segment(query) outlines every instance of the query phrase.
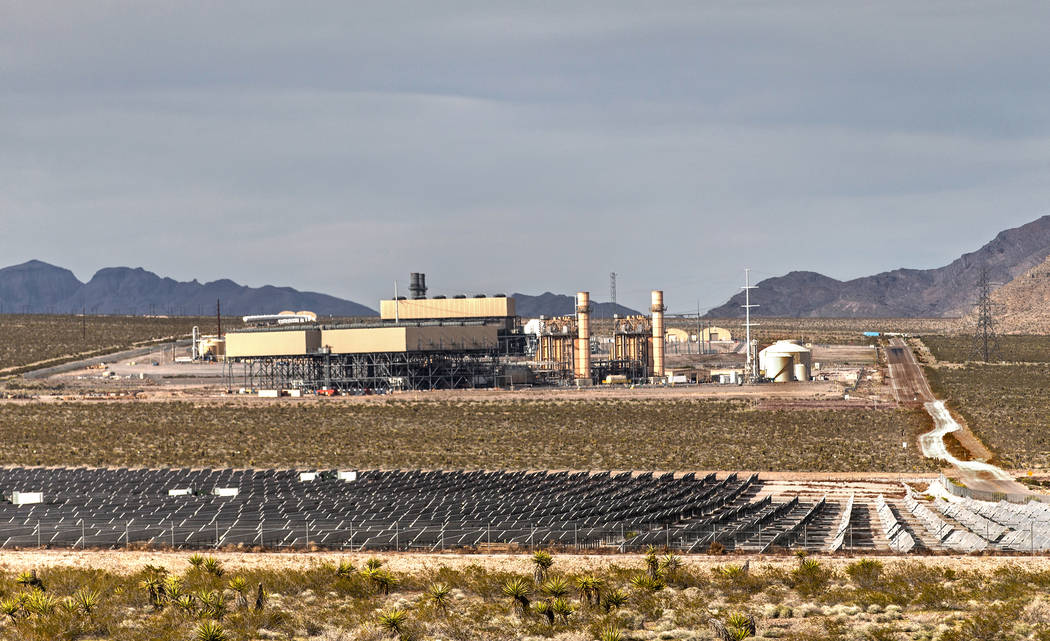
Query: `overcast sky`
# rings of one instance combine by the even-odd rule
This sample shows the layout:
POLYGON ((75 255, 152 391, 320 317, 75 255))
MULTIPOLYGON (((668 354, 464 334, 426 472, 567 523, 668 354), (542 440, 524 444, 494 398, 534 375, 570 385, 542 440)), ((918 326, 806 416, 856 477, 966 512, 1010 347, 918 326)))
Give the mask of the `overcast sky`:
POLYGON ((180 280, 230 278, 249 285, 277 284, 330 293, 372 306, 412 271, 426 271, 432 294, 591 290, 595 299, 607 300, 609 271, 619 272, 619 302, 642 308, 652 288, 664 288, 671 312, 716 306, 735 292, 748 265, 759 279, 803 268, 846 279, 898 267, 937 267, 985 243, 999 231, 1050 213, 1050 4, 1043 2, 700 2, 298 1, 188 2, 0 0, 0 265, 36 258, 71 268, 83 281, 104 266, 139 266, 180 280))

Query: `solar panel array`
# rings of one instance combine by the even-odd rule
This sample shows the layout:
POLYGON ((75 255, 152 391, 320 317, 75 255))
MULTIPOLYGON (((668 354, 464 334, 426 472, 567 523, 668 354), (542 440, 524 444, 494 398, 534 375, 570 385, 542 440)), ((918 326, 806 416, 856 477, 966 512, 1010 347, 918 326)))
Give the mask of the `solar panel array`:
POLYGON ((308 547, 355 550, 537 547, 550 545, 636 550, 652 544, 701 553, 716 544, 731 550, 763 552, 779 547, 805 547, 810 550, 881 548, 901 552, 928 549, 1025 551, 1050 547, 1050 505, 989 503, 972 500, 919 502, 910 491, 895 507, 879 495, 873 503, 861 497, 775 500, 756 476, 593 472, 457 471, 362 471, 351 481, 334 469, 305 473, 295 470, 40 468, 0 468, 0 528, 0 547, 120 547, 131 545, 200 548, 225 546, 308 547))

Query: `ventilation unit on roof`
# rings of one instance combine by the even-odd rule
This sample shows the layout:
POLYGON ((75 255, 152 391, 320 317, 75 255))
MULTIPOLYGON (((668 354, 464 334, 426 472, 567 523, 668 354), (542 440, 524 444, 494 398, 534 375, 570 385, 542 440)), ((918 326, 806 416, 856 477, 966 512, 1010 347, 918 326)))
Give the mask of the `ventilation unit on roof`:
POLYGON ((238 488, 234 487, 215 487, 213 490, 213 495, 223 497, 233 497, 238 495, 238 488))
POLYGON ((299 475, 300 482, 306 482, 315 481, 317 477, 317 472, 301 472, 299 475))
POLYGON ((179 496, 187 496, 192 494, 192 487, 187 487, 185 488, 174 488, 168 490, 168 497, 179 496))
POLYGON ((358 473, 356 470, 340 470, 338 473, 338 479, 347 482, 357 481, 358 473))

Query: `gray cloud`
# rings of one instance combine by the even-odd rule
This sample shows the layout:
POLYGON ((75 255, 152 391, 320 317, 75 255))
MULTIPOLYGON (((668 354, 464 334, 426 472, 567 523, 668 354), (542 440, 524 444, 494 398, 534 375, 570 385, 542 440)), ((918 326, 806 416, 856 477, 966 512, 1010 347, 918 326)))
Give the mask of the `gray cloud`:
POLYGON ((1015 2, 1008 11, 983 3, 884 3, 862 7, 833 2, 785 3, 584 3, 270 2, 256 1, 191 7, 184 3, 82 2, 0 3, 0 249, 7 264, 35 257, 71 267, 83 279, 102 266, 127 263, 183 279, 228 277, 252 285, 270 283, 324 291, 371 305, 410 270, 426 270, 435 293, 592 290, 604 300, 609 270, 620 272, 620 301, 641 307, 650 288, 664 287, 672 310, 714 306, 734 292, 746 264, 762 276, 809 268, 843 279, 901 266, 936 267, 990 239, 997 232, 1047 213, 1050 69, 1045 63, 1045 4, 1015 2))

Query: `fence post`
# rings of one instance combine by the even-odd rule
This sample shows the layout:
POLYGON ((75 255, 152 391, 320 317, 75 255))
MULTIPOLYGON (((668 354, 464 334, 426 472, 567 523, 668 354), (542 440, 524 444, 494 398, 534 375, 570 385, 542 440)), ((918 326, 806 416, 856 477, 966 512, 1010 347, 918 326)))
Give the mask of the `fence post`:
POLYGON ((350 537, 349 542, 349 546, 352 552, 353 550, 354 526, 352 519, 351 518, 349 525, 350 537))
POLYGON ((399 550, 399 522, 395 522, 395 551, 399 550))
POLYGON ((129 521, 126 521, 125 526, 125 543, 126 549, 130 547, 130 542, 129 533, 130 525, 129 521))
POLYGON ((804 549, 808 550, 808 525, 804 525, 803 528, 804 549))
POLYGON ((309 548, 310 544, 310 525, 308 521, 306 523, 306 548, 309 548))
POLYGON ((174 551, 175 548, 175 527, 174 520, 172 519, 170 520, 171 526, 171 546, 174 551))
POLYGON ((486 536, 487 544, 490 548, 491 546, 491 523, 489 523, 486 527, 486 536))
POLYGON ((851 522, 848 526, 849 532, 849 540, 851 554, 854 550, 854 548, 852 534, 852 526, 851 522))
POLYGON ((445 551, 445 523, 442 523, 440 534, 440 547, 441 551, 445 551))
POLYGON ((41 546, 41 540, 40 521, 38 520, 36 528, 37 542, 37 547, 40 548, 41 546))
POLYGON ((218 549, 219 545, 219 526, 217 520, 214 524, 215 538, 215 548, 218 549))
POLYGON ((578 550, 579 549, 578 536, 578 526, 574 521, 574 548, 578 550))
POLYGON ((86 548, 86 530, 85 525, 83 519, 80 520, 82 533, 81 540, 81 548, 84 549, 86 548))

